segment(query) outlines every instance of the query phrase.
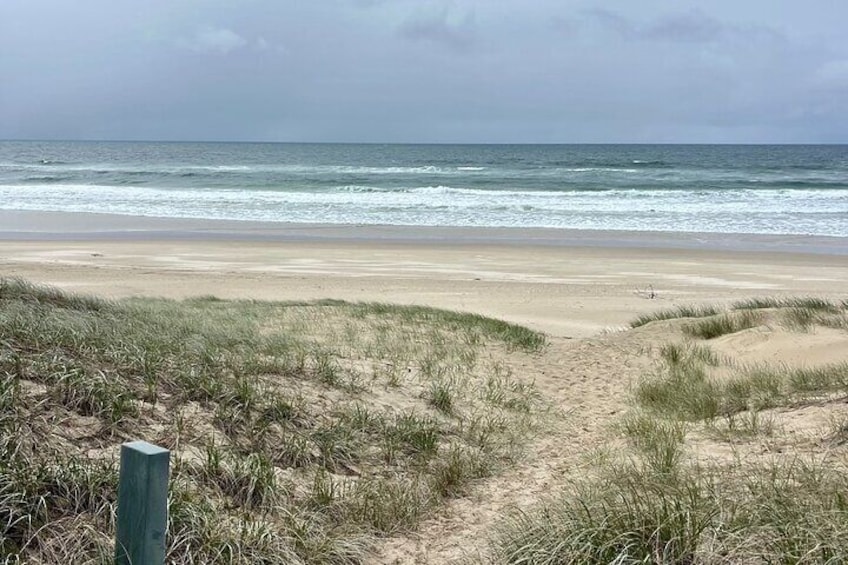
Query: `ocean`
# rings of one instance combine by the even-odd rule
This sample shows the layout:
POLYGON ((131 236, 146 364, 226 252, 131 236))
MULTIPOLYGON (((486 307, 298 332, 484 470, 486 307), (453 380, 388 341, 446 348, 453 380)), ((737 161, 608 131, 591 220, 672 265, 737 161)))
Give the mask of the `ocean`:
POLYGON ((813 235, 848 237, 848 145, 793 146, 677 145, 455 145, 97 142, 6 142, 0 142, 0 210, 91 212, 144 216, 330 224, 564 228, 569 229, 813 235))

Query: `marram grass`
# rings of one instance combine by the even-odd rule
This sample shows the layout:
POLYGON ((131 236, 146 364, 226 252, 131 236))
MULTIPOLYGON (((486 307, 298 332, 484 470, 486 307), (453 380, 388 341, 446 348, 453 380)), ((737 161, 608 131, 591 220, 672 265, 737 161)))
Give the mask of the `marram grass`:
POLYGON ((747 464, 743 461, 724 467, 681 465, 676 474, 658 473, 631 463, 609 467, 600 478, 578 482, 571 489, 529 510, 511 512, 491 535, 487 549, 480 561, 493 564, 630 563, 799 563, 803 564, 842 563, 848 560, 848 498, 844 495, 848 482, 844 459, 826 462, 799 458, 777 464, 747 464))
POLYGON ((531 385, 517 385, 501 361, 493 363, 481 352, 498 347, 505 357, 535 354, 545 343, 542 334, 484 317, 425 308, 326 301, 295 303, 219 300, 208 297, 183 301, 144 299, 109 301, 67 293, 16 279, 0 279, 0 562, 109 562, 113 553, 117 445, 129 439, 142 439, 173 449, 167 558, 169 563, 361 563, 379 538, 412 529, 450 497, 463 496, 472 482, 509 464, 532 428, 541 400, 531 385))
POLYGON ((698 306, 682 305, 674 308, 662 310, 640 315, 629 323, 632 328, 637 328, 652 322, 657 321, 685 318, 700 318, 713 316, 721 312, 720 308, 713 306, 698 306))
MULTIPOLYGON (((633 388, 634 407, 610 430, 626 442, 615 454, 598 460, 583 478, 575 478, 568 488, 527 509, 510 511, 490 534, 483 552, 468 562, 497 564, 546 565, 569 563, 759 563, 832 564, 848 562, 848 455, 845 450, 846 427, 844 416, 818 432, 817 449, 810 453, 778 449, 770 457, 763 455, 763 440, 785 446, 781 426, 767 408, 793 408, 842 400, 848 392, 848 363, 801 367, 774 365, 745 366, 715 354, 705 342, 687 340, 661 345, 655 370, 642 378, 633 388), (748 447, 730 461, 692 457, 687 437, 692 430, 700 430, 712 439, 748 447)), ((783 298, 744 302, 725 312, 712 309, 666 311, 635 324, 674 317, 699 318, 676 325, 688 338, 709 339, 764 322, 779 323, 803 308, 805 324, 791 326, 805 332, 808 326, 844 327, 833 321, 845 303, 783 298)))

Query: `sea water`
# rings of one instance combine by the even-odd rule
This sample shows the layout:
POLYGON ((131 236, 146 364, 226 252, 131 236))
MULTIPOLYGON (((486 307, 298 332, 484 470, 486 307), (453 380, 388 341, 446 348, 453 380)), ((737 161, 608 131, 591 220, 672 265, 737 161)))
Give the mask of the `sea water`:
POLYGON ((633 145, 456 145, 108 142, 27 142, 0 142, 0 209, 104 213, 146 216, 308 223, 431 226, 534 227, 579 229, 848 236, 848 146, 633 145))

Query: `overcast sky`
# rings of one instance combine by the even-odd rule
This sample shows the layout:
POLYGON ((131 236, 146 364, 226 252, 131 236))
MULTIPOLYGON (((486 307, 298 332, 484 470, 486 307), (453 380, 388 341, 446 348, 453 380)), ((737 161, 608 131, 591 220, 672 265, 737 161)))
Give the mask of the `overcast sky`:
POLYGON ((848 142, 848 0, 823 0, 417 0, 0 0, 0 139, 106 139, 413 142, 848 142))

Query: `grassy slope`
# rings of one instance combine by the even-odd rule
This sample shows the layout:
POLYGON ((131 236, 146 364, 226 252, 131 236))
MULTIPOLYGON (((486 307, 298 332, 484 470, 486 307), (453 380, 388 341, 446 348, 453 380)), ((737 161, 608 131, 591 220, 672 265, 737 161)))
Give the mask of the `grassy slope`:
POLYGON ((633 409, 610 431, 610 441, 623 449, 599 454, 594 476, 574 479, 570 489, 528 511, 512 513, 492 535, 484 561, 492 563, 539 564, 574 563, 843 563, 848 561, 848 426, 843 416, 804 443, 790 434, 784 435, 773 410, 793 411, 813 406, 840 406, 848 392, 848 363, 794 369, 778 366, 747 366, 714 354, 708 340, 760 324, 778 324, 797 332, 814 332, 817 327, 848 329, 848 301, 834 302, 814 298, 749 300, 725 310, 713 307, 682 308, 636 319, 633 328, 664 320, 679 336, 675 342, 658 345, 657 371, 647 375, 633 387, 633 409), (705 447, 729 455, 717 458, 704 451, 705 447))
POLYGON ((105 301, 72 295, 9 278, 0 280, 0 560, 34 562, 109 562, 113 551, 117 444, 130 439, 143 439, 173 449, 168 547, 168 563, 242 562, 251 563, 360 563, 378 537, 412 529, 447 498, 463 495, 470 481, 495 472, 514 458, 531 430, 540 401, 533 387, 512 377, 509 359, 531 356, 545 345, 542 336, 524 328, 477 316, 422 308, 329 301, 305 303, 231 302, 207 298, 178 302, 162 300, 105 301))

